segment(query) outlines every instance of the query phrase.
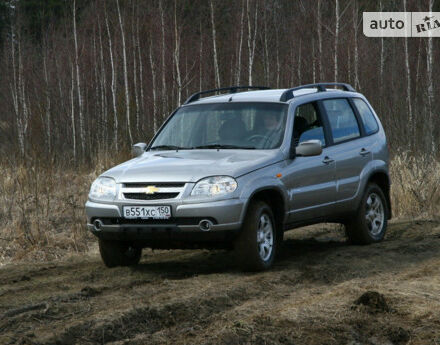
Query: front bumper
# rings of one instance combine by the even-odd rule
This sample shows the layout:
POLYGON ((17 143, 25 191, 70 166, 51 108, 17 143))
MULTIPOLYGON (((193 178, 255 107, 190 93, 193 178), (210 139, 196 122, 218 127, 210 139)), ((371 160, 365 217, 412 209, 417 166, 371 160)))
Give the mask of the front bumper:
POLYGON ((215 241, 229 238, 238 232, 241 227, 246 201, 238 198, 218 201, 193 203, 184 203, 180 201, 165 201, 144 203, 150 205, 171 205, 172 217, 167 220, 161 220, 123 219, 122 214, 122 207, 135 204, 126 201, 109 204, 89 201, 85 205, 88 223, 87 227, 92 233, 101 238, 119 240, 141 240, 152 241, 156 240, 165 241, 181 240, 192 241, 215 241), (203 231, 198 227, 201 219, 210 219, 213 224, 209 231, 203 231), (102 225, 99 230, 95 229, 93 222, 98 219, 102 221, 102 225))

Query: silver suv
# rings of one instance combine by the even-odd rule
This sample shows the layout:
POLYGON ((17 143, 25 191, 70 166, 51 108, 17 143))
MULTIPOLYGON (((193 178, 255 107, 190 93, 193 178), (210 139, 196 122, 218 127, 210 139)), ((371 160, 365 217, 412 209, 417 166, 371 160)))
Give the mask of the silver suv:
POLYGON ((356 244, 367 244, 382 241, 391 213, 387 142, 382 125, 368 101, 348 84, 336 83, 320 83, 279 90, 262 87, 232 87, 205 91, 194 94, 168 118, 149 144, 140 143, 133 146, 134 158, 107 171, 93 182, 86 205, 88 228, 98 237, 101 256, 106 266, 133 265, 139 262, 144 247, 163 249, 184 248, 220 248, 235 249, 238 264, 245 270, 264 270, 272 265, 282 243, 284 231, 301 226, 324 222, 344 223, 349 240, 356 244), (221 93, 221 95, 200 98, 203 94, 221 93))

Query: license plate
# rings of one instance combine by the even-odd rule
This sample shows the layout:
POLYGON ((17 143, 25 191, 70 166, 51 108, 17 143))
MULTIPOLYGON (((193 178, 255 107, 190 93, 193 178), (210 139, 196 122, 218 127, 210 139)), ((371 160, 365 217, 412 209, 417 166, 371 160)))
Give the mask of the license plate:
POLYGON ((123 218, 134 219, 138 218, 145 219, 169 219, 171 216, 171 206, 123 206, 123 218))

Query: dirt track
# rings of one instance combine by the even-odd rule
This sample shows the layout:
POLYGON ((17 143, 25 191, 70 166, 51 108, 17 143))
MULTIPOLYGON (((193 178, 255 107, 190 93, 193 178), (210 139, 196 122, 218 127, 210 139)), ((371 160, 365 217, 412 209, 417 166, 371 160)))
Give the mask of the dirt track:
POLYGON ((48 263, 9 265, 0 269, 0 344, 83 344, 94 343, 134 344, 353 344, 440 344, 440 222, 398 222, 391 224, 385 243, 364 247, 347 245, 341 231, 327 225, 288 232, 282 257, 271 271, 257 274, 242 273, 235 268, 232 256, 225 252, 193 251, 146 251, 140 265, 135 268, 105 269, 97 255, 73 258, 60 263, 48 263), (355 305, 355 301, 366 291, 377 291, 385 297, 385 302, 355 305))

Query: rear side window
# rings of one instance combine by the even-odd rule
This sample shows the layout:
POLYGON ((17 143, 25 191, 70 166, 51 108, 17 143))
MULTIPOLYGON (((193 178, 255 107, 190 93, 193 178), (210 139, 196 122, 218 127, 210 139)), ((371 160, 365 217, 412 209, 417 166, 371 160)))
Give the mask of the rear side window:
POLYGON ((363 100, 358 98, 354 98, 353 101, 359 113, 365 129, 365 131, 367 135, 375 133, 378 129, 378 125, 374 116, 372 112, 368 106, 363 100))
POLYGON ((347 99, 329 99, 322 102, 325 109, 327 113, 330 124, 332 134, 334 143, 337 143, 355 138, 360 137, 360 132, 358 124, 354 113, 347 99))

